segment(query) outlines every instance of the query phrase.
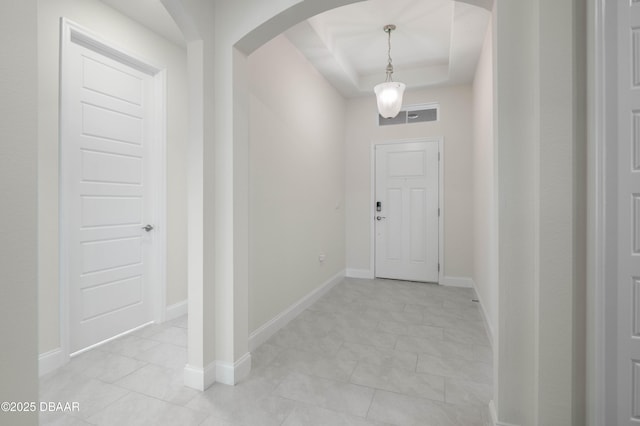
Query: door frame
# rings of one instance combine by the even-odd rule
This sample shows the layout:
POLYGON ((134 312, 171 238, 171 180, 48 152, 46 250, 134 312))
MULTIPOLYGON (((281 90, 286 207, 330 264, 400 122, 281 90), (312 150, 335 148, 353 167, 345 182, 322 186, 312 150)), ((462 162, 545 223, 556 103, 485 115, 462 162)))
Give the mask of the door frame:
MULTIPOLYGON (((68 101, 64 88, 71 85, 68 67, 72 43, 78 44, 147 74, 153 78, 154 101, 151 110, 154 143, 149 151, 148 165, 154 184, 149 190, 153 198, 151 206, 155 230, 154 241, 150 248, 149 255, 150 271, 149 282, 157 284, 150 286, 151 299, 150 304, 153 322, 162 322, 166 314, 166 246, 167 242, 166 193, 167 184, 166 171, 166 68, 154 65, 150 62, 115 45, 89 30, 62 16, 60 23, 61 38, 60 47, 60 71, 59 162, 59 242, 60 330, 60 340, 63 359, 66 363, 72 354, 70 352, 70 276, 66 261, 69 257, 70 245, 68 234, 71 225, 68 213, 69 203, 68 184, 69 176, 65 171, 70 160, 68 150, 63 149, 63 143, 70 131, 64 120, 68 101)), ((100 344, 96 344, 75 353, 81 353, 100 344)), ((116 339, 119 335, 106 340, 116 339)))
MULTIPOLYGON (((423 137, 419 138, 402 139, 382 141, 374 141, 371 143, 370 154, 370 208, 374 209, 376 194, 376 147, 384 145, 394 145, 421 142, 434 143, 438 143, 439 160, 438 187, 438 200, 440 212, 438 219, 438 260, 440 267, 438 273, 438 284, 443 283, 444 273, 444 201, 444 162, 443 137, 423 137)), ((369 213, 370 229, 370 278, 373 279, 376 277, 375 269, 376 265, 376 250, 375 223, 373 209, 369 213)))
POLYGON ((609 425, 612 415, 617 416, 615 404, 611 405, 610 386, 617 388, 617 340, 612 344, 607 336, 617 336, 616 294, 614 286, 607 286, 607 282, 617 282, 617 255, 610 255, 610 248, 617 247, 617 202, 607 202, 611 198, 616 198, 617 192, 617 129, 616 115, 617 103, 617 3, 603 0, 588 0, 587 39, 587 70, 588 74, 587 91, 588 138, 587 227, 587 303, 586 386, 587 426, 609 425), (608 75, 616 75, 613 84, 608 75))

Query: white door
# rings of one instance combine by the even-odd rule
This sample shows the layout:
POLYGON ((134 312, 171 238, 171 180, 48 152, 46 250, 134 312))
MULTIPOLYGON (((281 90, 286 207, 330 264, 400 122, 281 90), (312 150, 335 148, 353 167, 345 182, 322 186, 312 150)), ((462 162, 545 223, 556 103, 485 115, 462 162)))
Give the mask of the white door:
POLYGON ((63 61, 61 95, 61 152, 62 170, 61 195, 64 239, 67 247, 61 260, 68 281, 69 325, 69 352, 73 353, 144 324, 152 321, 149 257, 154 231, 147 231, 142 227, 153 222, 149 158, 153 132, 152 105, 154 101, 153 78, 148 74, 72 41, 66 46, 63 61))
POLYGON ((619 80, 618 101, 619 105, 618 142, 618 171, 619 175, 618 190, 618 281, 617 285, 618 295, 618 404, 619 410, 618 423, 627 425, 640 423, 640 4, 636 1, 618 0, 618 30, 619 80))
POLYGON ((439 224, 439 142, 411 142, 379 145, 375 146, 375 189, 376 197, 374 209, 375 235, 375 277, 427 282, 438 282, 439 224))

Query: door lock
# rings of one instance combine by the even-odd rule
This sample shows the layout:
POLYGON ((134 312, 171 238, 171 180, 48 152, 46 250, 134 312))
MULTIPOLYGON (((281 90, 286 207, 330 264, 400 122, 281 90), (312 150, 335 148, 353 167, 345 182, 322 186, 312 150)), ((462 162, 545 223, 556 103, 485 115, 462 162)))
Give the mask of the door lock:
POLYGON ((141 228, 142 229, 146 231, 147 232, 149 232, 154 229, 154 226, 150 225, 152 224, 147 224, 147 225, 141 228))
POLYGON ((381 221, 382 219, 386 219, 386 217, 378 216, 377 215, 376 220, 381 221))

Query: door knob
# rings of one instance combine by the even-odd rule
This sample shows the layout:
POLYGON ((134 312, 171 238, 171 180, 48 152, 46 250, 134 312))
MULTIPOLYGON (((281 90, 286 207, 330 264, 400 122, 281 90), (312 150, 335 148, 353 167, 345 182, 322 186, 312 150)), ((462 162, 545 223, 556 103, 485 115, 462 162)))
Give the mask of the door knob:
POLYGON ((386 219, 386 217, 378 216, 375 218, 379 221, 383 219, 386 219))
POLYGON ((141 228, 142 229, 146 231, 147 232, 149 232, 155 228, 150 224, 147 224, 147 225, 141 228))

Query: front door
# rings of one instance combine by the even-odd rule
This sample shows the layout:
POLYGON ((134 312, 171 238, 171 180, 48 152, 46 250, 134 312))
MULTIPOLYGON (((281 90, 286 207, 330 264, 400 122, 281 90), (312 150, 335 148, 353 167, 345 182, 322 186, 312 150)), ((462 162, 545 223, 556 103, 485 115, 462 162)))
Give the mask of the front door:
POLYGON ((153 219, 149 159, 154 129, 152 110, 154 100, 153 77, 111 55, 107 56, 84 43, 71 39, 64 50, 62 75, 61 134, 61 213, 64 225, 61 229, 67 247, 61 258, 61 267, 67 270, 69 314, 69 352, 73 353, 144 324, 152 320, 149 255, 154 239, 152 225, 153 219))
POLYGON ((427 282, 438 282, 439 232, 439 143, 434 141, 385 144, 375 146, 375 192, 376 196, 374 209, 375 235, 375 277, 427 282))

